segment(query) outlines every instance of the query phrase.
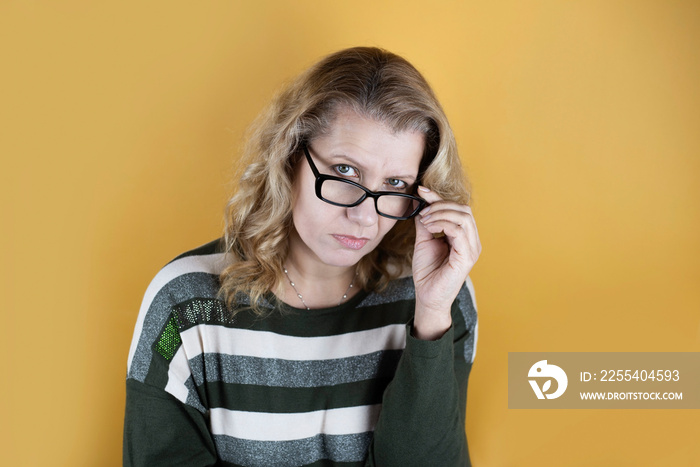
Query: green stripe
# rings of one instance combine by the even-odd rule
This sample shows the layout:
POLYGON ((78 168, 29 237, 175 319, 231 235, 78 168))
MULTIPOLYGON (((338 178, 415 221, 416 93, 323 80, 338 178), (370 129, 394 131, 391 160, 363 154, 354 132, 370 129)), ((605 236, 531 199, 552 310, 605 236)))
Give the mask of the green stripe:
POLYGON ((372 380, 342 384, 329 387, 307 388, 292 388, 229 384, 220 382, 206 383, 197 387, 201 399, 207 399, 208 408, 224 408, 229 410, 276 413, 299 413, 330 409, 379 404, 382 400, 383 393, 392 378, 379 378, 372 380))
POLYGON ((384 305, 356 308, 352 306, 337 308, 321 314, 313 312, 322 310, 288 311, 280 313, 276 311, 262 319, 248 310, 241 311, 232 318, 222 301, 208 298, 196 298, 179 304, 174 309, 181 332, 201 324, 215 325, 241 329, 273 332, 296 337, 312 337, 336 335, 372 329, 394 324, 405 324, 414 316, 414 300, 406 300, 393 303, 391 307, 384 305))
POLYGON ((167 264, 169 264, 180 259, 191 256, 202 256, 220 253, 224 252, 224 247, 223 238, 219 238, 210 242, 206 244, 184 253, 176 257, 167 264))

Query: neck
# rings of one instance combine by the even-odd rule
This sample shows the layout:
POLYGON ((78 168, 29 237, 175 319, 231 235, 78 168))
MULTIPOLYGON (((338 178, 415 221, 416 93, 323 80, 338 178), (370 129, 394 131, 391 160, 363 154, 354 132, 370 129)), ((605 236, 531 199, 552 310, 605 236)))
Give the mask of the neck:
POLYGON ((357 293, 361 287, 355 283, 356 265, 347 267, 326 265, 317 260, 313 261, 308 255, 300 254, 298 249, 294 247, 294 239, 290 239, 290 252, 283 265, 289 271, 285 277, 284 291, 283 302, 300 309, 304 306, 296 294, 301 294, 307 307, 312 308, 324 308, 337 306, 340 302, 345 302, 357 293), (294 282, 294 287, 291 286, 290 281, 294 282))

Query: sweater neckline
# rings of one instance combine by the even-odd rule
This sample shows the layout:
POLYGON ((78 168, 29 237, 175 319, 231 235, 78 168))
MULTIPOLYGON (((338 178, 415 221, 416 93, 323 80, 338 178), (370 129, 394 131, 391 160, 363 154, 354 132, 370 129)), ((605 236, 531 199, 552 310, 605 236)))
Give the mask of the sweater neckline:
MULTIPOLYGON (((282 311, 287 311, 303 315, 319 315, 333 313, 338 313, 355 308, 363 300, 369 295, 368 291, 363 289, 348 300, 339 305, 323 308, 315 308, 309 309, 293 306, 277 299, 282 311)), ((272 299, 276 297, 268 297, 272 299)))

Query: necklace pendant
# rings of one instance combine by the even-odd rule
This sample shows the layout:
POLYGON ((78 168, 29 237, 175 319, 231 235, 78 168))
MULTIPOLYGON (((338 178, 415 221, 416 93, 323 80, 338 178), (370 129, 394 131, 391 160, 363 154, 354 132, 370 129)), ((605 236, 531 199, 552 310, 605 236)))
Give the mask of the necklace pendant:
MULTIPOLYGON (((294 290, 302 303, 307 310, 310 310, 310 308, 305 302, 302 295, 296 288, 295 283, 291 279, 288 274, 288 270, 286 268, 282 268, 291 286, 294 290)), ((357 271, 354 276, 352 281, 343 295, 338 304, 339 307, 347 297, 348 292, 353 288, 354 281, 358 274, 357 271)))

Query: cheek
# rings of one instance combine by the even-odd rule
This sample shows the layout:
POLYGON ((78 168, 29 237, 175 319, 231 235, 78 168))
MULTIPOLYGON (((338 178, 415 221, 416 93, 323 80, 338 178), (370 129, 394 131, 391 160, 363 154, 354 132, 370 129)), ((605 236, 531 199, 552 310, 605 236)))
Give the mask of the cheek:
POLYGON ((379 237, 380 242, 386 234, 395 226, 398 221, 380 216, 379 217, 378 235, 379 237))
POLYGON ((297 173, 292 186, 291 197, 292 195, 291 206, 294 217, 301 219, 313 212, 313 201, 312 197, 316 197, 313 191, 313 187, 303 174, 297 173))
POLYGON ((302 181, 299 173, 295 173, 291 188, 291 205, 293 209, 296 205, 301 195, 301 189, 302 181))
POLYGON ((333 206, 327 204, 318 199, 315 193, 313 184, 308 183, 302 187, 297 184, 294 185, 292 192, 292 215, 295 226, 298 231, 312 234, 321 230, 326 224, 331 223, 334 218, 333 206))

